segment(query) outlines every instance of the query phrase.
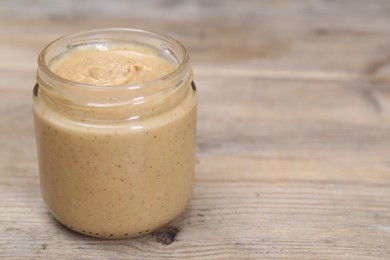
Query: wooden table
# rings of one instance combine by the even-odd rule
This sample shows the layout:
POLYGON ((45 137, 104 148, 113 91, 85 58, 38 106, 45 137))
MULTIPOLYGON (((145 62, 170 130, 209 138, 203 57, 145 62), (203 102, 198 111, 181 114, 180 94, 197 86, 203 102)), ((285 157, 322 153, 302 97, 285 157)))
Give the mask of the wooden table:
POLYGON ((171 259, 175 258, 220 259, 390 259, 390 0, 310 1, 306 0, 250 1, 182 1, 172 0, 150 1, 98 1, 90 0, 49 1, 0 1, 0 180, 0 259, 171 259), (165 247, 149 235, 138 239, 115 241, 99 240, 74 233, 61 226, 50 216, 40 196, 33 124, 31 113, 31 96, 38 52, 51 40, 70 32, 101 27, 135 27, 165 32, 185 43, 190 52, 199 92, 196 186, 191 204, 184 214, 171 224, 180 229, 175 241, 165 247))

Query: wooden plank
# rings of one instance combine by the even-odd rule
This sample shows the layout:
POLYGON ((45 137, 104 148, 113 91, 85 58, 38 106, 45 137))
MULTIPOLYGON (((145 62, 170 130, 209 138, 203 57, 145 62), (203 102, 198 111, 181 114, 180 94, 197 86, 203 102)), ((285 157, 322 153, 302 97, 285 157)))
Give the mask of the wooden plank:
POLYGON ((388 186, 344 183, 304 182, 284 182, 271 183, 267 182, 249 183, 245 182, 225 183, 206 183, 202 182, 197 184, 193 200, 189 209, 172 224, 181 229, 176 242, 168 246, 157 244, 150 235, 139 239, 116 241, 106 241, 88 238, 70 231, 57 224, 48 214, 37 192, 19 191, 13 199, 8 198, 4 206, 13 218, 1 215, 0 220, 14 223, 8 227, 1 226, 1 234, 13 234, 9 236, 1 236, 0 243, 4 258, 13 257, 35 259, 40 257, 51 258, 62 256, 69 258, 109 258, 157 256, 164 258, 178 257, 221 258, 254 258, 265 257, 300 259, 304 256, 319 259, 328 258, 383 257, 388 256, 389 226, 390 215, 388 208, 390 201, 388 195, 388 186))
MULTIPOLYGON (((44 1, 31 5, 28 0, 20 1, 3 1, 0 10, 2 22, 0 26, 0 42, 2 47, 0 67, 15 66, 27 66, 33 71, 36 66, 36 56, 40 49, 50 41, 64 34, 71 32, 90 28, 113 27, 137 27, 156 30, 170 34, 183 42, 190 50, 192 59, 195 64, 217 64, 238 70, 252 68, 262 71, 273 71, 291 73, 325 73, 349 73, 354 75, 369 71, 372 64, 376 64, 390 53, 388 46, 390 31, 389 1, 377 1, 293 1, 223 1, 160 1, 147 3, 119 1, 102 2, 98 4, 90 0, 81 5, 75 0, 61 4, 44 1), (21 33, 19 28, 27 24, 30 28, 21 33), (30 12, 28 16, 24 15, 26 6, 30 12)), ((379 67, 386 67, 386 63, 379 67)))

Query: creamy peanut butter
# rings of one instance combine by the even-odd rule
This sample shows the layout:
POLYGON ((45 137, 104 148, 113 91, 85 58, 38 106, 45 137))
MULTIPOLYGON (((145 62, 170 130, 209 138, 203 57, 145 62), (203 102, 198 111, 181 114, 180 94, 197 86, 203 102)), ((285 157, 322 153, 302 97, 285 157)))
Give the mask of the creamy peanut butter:
MULTIPOLYGON (((87 235, 105 238, 122 238, 139 236, 153 231, 169 222, 184 210, 191 197, 193 184, 196 110, 196 91, 190 87, 191 78, 187 78, 180 88, 182 98, 168 109, 145 116, 135 114, 126 121, 91 122, 82 118, 72 118, 74 107, 65 105, 58 105, 61 99, 49 96, 41 85, 34 98, 34 115, 39 159, 41 187, 44 200, 51 213, 64 225, 76 231, 87 235)), ((75 48, 52 61, 50 68, 54 73, 68 80, 99 86, 109 86, 134 84, 156 80, 172 72, 177 65, 146 48, 127 46, 108 45, 105 50, 89 46, 75 48)), ((172 102, 172 98, 167 96, 166 101, 158 103, 160 107, 172 102)), ((130 105, 124 110, 133 111, 137 105, 130 105)), ((149 105, 144 108, 151 111, 155 106, 149 105)), ((142 96, 142 89, 138 92, 142 96)), ((119 112, 123 113, 123 106, 119 112)))
POLYGON ((103 86, 125 85, 141 83, 152 81, 160 78, 168 74, 174 70, 173 64, 161 57, 159 57, 150 50, 145 48, 120 45, 112 45, 108 51, 106 47, 102 50, 93 46, 88 46, 80 47, 68 53, 52 65, 52 71, 58 75, 66 79, 81 83, 103 86))

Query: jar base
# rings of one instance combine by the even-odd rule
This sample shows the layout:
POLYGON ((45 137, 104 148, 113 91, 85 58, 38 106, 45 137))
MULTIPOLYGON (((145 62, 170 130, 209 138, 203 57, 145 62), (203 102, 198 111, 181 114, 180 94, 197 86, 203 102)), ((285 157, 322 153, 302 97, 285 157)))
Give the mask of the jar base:
POLYGON ((152 233, 156 231, 165 226, 166 225, 162 225, 152 229, 138 232, 136 233, 119 233, 121 234, 113 233, 107 233, 105 232, 101 233, 97 232, 93 232, 86 230, 76 228, 67 224, 64 224, 54 217, 55 220, 61 225, 69 230, 70 230, 79 234, 99 239, 121 240, 126 239, 133 239, 141 237, 152 233))

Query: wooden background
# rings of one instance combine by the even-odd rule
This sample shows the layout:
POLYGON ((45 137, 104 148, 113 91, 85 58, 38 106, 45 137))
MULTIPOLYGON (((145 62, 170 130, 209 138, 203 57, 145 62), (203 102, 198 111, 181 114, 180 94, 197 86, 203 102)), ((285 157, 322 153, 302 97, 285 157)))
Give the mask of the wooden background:
POLYGON ((7 0, 0 3, 0 259, 171 259, 175 258, 222 259, 390 259, 390 0, 347 0, 343 1, 309 0, 237 0, 214 1, 210 0, 184 1, 175 0, 143 1, 110 0, 58 1, 7 0), (31 112, 31 96, 38 52, 49 42, 62 35, 81 30, 104 27, 134 27, 164 32, 178 39, 189 48, 199 92, 196 186, 191 206, 171 224, 181 229, 175 242, 167 246, 157 243, 150 235, 132 240, 108 241, 93 239, 72 232, 57 224, 48 213, 40 196, 34 134, 31 112))

